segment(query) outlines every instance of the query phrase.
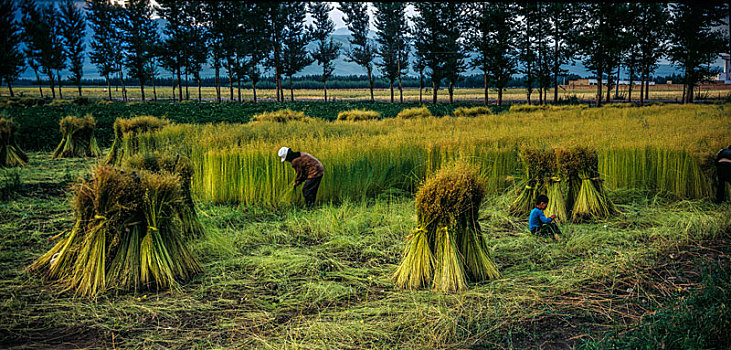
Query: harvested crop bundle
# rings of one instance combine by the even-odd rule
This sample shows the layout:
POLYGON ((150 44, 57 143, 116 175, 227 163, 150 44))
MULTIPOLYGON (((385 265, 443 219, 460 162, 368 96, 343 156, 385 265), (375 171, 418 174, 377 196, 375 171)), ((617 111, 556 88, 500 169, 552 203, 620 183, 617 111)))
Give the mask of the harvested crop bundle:
POLYGON ((25 166, 28 161, 28 157, 19 147, 16 142, 15 137, 18 130, 18 126, 12 119, 0 118, 0 167, 8 167, 25 166))
POLYGON ((200 264, 184 244, 184 230, 174 210, 182 199, 179 176, 166 172, 155 173, 142 170, 138 172, 120 170, 101 164, 93 173, 91 179, 83 180, 75 186, 76 196, 73 203, 76 221, 71 231, 65 232, 53 248, 29 266, 28 271, 44 274, 45 278, 59 281, 68 290, 72 290, 78 295, 93 296, 110 289, 129 290, 170 288, 202 271, 200 264))
POLYGON ((509 209, 511 215, 518 216, 527 216, 535 205, 535 200, 538 195, 547 193, 548 180, 554 176, 556 163, 553 150, 542 150, 528 147, 520 149, 519 154, 525 170, 524 177, 520 183, 518 196, 509 209))
POLYGON ((138 138, 142 134, 154 131, 161 129, 169 124, 168 120, 158 118, 150 116, 141 116, 128 119, 123 119, 119 118, 115 120, 114 126, 115 138, 111 148, 105 160, 105 164, 115 165, 119 165, 124 158, 138 152, 139 150, 139 142, 138 138))
POLYGON ((425 118, 433 116, 431 112, 427 107, 423 106, 424 107, 419 107, 404 109, 397 114, 396 118, 401 119, 408 119, 425 118))
POLYGON ((191 183, 193 175, 193 170, 191 162, 188 158, 177 155, 174 156, 166 153, 155 152, 153 153, 139 153, 126 158, 123 163, 125 168, 145 170, 157 173, 164 172, 170 173, 178 175, 180 179, 181 193, 182 200, 176 204, 174 208, 178 216, 183 227, 186 238, 191 237, 200 237, 203 233, 203 228, 196 213, 191 191, 191 183))
POLYGON ((89 114, 83 118, 79 118, 71 116, 67 116, 60 121, 60 130, 62 134, 62 140, 56 148, 52 157, 55 159, 60 157, 67 158, 88 156, 93 157, 101 156, 101 151, 98 146, 94 135, 95 121, 89 114))
POLYGON ((491 115, 492 111, 487 107, 482 106, 476 107, 471 108, 463 107, 457 108, 454 112, 454 117, 475 117, 483 115, 491 115))
POLYGON ((477 175, 477 171, 464 163, 452 167, 443 169, 422 185, 416 197, 417 217, 417 228, 409 236, 403 259, 394 276, 397 286, 401 288, 421 288, 431 283, 433 289, 443 292, 453 292, 466 289, 468 280, 476 281, 495 278, 501 276, 488 251, 487 244, 477 220, 479 208, 484 195, 484 187, 477 175))
POLYGON ((573 150, 576 173, 581 182, 580 186, 574 197, 571 217, 573 221, 577 222, 587 218, 605 218, 618 213, 618 211, 612 202, 607 198, 603 184, 603 179, 599 178, 598 165, 598 159, 595 151, 587 148, 576 148, 573 150))
POLYGON ((255 115, 250 118, 254 121, 264 121, 284 123, 291 121, 306 121, 310 119, 301 111, 294 111, 290 109, 286 109, 284 110, 279 110, 270 112, 266 112, 255 115))
POLYGON ((364 120, 369 120, 376 119, 380 118, 381 114, 379 112, 361 109, 354 109, 346 111, 340 112, 337 117, 337 120, 357 121, 364 120))

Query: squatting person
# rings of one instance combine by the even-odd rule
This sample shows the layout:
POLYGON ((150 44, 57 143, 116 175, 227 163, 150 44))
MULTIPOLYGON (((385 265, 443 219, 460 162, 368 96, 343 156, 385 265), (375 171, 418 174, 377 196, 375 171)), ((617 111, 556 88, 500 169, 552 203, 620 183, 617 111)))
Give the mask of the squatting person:
POLYGON ((324 168, 321 162, 312 155, 305 152, 295 152, 286 146, 279 149, 278 154, 282 162, 286 161, 290 162, 296 174, 296 178, 293 185, 295 189, 299 184, 304 183, 302 190, 306 205, 308 208, 313 206, 315 201, 317 192, 324 172, 324 168))
POLYGON ((531 212, 529 218, 529 228, 531 233, 539 235, 552 235, 555 240, 560 241, 559 234, 562 233, 554 221, 556 219, 556 215, 551 215, 550 217, 546 217, 543 211, 547 206, 549 200, 546 195, 539 195, 536 200, 536 207, 531 212))
POLYGON ((717 154, 715 163, 717 172, 718 182, 717 186, 716 203, 720 203, 724 201, 726 190, 726 181, 731 185, 731 145, 729 145, 728 148, 721 149, 717 154))

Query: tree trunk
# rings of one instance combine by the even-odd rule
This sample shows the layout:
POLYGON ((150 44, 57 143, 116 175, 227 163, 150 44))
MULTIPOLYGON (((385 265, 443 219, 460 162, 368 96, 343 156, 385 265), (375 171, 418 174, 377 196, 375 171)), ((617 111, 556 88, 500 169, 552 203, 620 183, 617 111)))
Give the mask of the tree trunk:
POLYGON ((145 101, 145 96, 144 85, 141 80, 140 83, 141 99, 143 101, 145 101))
POLYGON ((229 101, 231 102, 234 101, 233 84, 233 78, 232 73, 231 66, 229 63, 228 68, 228 75, 229 83, 230 97, 229 101))
POLYGON ((293 102, 294 100, 293 87, 293 83, 292 81, 293 79, 291 74, 289 77, 289 85, 291 101, 293 102))
POLYGON ((113 100, 112 99, 111 92, 110 80, 108 75, 105 76, 107 85, 108 97, 109 101, 113 100))
POLYGON ((432 81, 433 89, 433 104, 436 104, 437 102, 437 89, 436 82, 432 81))
POLYGON ((324 96, 324 101, 327 102, 327 93, 326 80, 323 80, 324 96))
POLYGON ((597 92, 595 104, 596 108, 601 106, 602 98, 602 76, 603 72, 600 66, 597 71, 597 92))
POLYGON ((254 79, 252 79, 252 84, 253 100, 255 104, 257 101, 256 84, 254 79))
POLYGON ((177 73, 178 93, 178 101, 181 102, 182 102, 183 97, 182 94, 182 77, 181 79, 182 71, 181 73, 182 67, 178 66, 177 69, 177 73))
POLYGON ((38 86, 41 98, 44 98, 44 96, 40 79, 40 77, 36 69, 35 74, 37 79, 36 79, 38 86))
POLYGON ((400 103, 404 104, 403 103, 403 91, 401 75, 400 56, 399 54, 399 58, 397 62, 398 74, 398 82, 399 80, 398 86, 400 94, 400 103))
POLYGON ((419 103, 423 103, 423 93, 424 83, 423 72, 420 72, 420 80, 419 99, 419 103))
POLYGON ((633 85, 634 73, 634 67, 632 66, 630 66, 629 74, 629 78, 628 93, 627 101, 631 103, 632 101, 631 97, 633 85))
POLYGON ((615 82, 615 99, 618 99, 619 86, 620 78, 621 66, 618 66, 617 74, 617 78, 615 82))
POLYGON ((10 97, 14 97, 14 93, 12 88, 12 84, 8 79, 7 84, 9 90, 10 96, 10 97))
POLYGON ((202 102, 202 86, 200 77, 197 78, 198 90, 198 101, 199 103, 202 102))
POLYGON ((240 104, 242 102, 241 91, 241 78, 239 77, 237 77, 237 99, 240 104))
POLYGON ((448 89, 449 95, 449 103, 452 104, 453 104, 453 99, 454 83, 450 81, 448 89))
POLYGON ((487 106, 488 104, 488 80, 487 73, 485 72, 483 73, 484 89, 484 105, 487 106))
POLYGON ((540 78, 539 81, 539 85, 538 89, 539 95, 539 105, 543 105, 543 89, 540 85, 543 83, 540 83, 540 78))
POLYGON ((554 24, 554 35, 555 39, 554 48, 554 69, 553 76, 554 88, 554 92, 553 103, 557 105, 558 99, 558 85, 559 63, 558 65, 559 59, 559 48, 560 42, 558 38, 559 33, 558 32, 558 26, 554 24))
POLYGON ((48 75, 49 79, 50 88, 52 92, 52 98, 55 99, 56 97, 55 88, 55 84, 52 72, 49 71, 48 75))
MULTIPOLYGON (((372 74, 372 70, 370 66, 368 66, 367 69, 368 76, 369 80, 370 94, 371 98, 371 102, 374 102, 373 82, 372 74)), ((392 92, 392 101, 390 102, 393 102, 393 89, 392 92)))
POLYGON ((649 73, 649 68, 648 66, 645 70, 646 74, 645 85, 645 100, 648 100, 649 102, 649 83, 650 75, 649 77, 650 71, 649 73))
POLYGON ((503 89, 504 88, 500 87, 498 89, 498 98, 497 105, 500 106, 502 105, 502 101, 503 89))
POLYGON ((120 84, 122 89, 123 101, 127 102, 127 98, 126 87, 124 83, 124 79, 123 74, 121 67, 120 68, 119 74, 120 84))
POLYGON ((390 80, 390 102, 393 103, 394 101, 394 95, 393 80, 390 80))
POLYGON ((154 75, 151 78, 152 85, 153 89, 153 98, 156 103, 158 101, 156 91, 156 79, 154 75))
POLYGON ((178 99, 176 97, 176 87, 175 78, 175 74, 173 71, 172 82, 172 99, 174 100, 178 99))
POLYGON ((185 75, 186 91, 186 100, 188 100, 190 99, 189 94, 189 75, 187 71, 185 75))
POLYGON ((215 80, 216 95, 217 101, 220 104, 222 102, 221 97, 220 75, 220 68, 217 63, 214 68, 215 74, 214 80, 215 80))
POLYGON ((612 75, 611 68, 609 68, 607 74, 608 77, 607 82, 607 89, 606 98, 605 102, 608 103, 610 102, 610 95, 612 87, 612 75))
POLYGON ((82 90, 80 82, 77 86, 78 90, 78 93, 79 97, 82 97, 82 90))
POLYGON ((62 92, 62 80, 61 76, 60 71, 57 71, 58 82, 59 98, 62 99, 63 99, 62 92))
POLYGON ((639 101, 641 107, 642 106, 644 105, 644 84, 645 74, 644 69, 641 69, 640 76, 640 97, 639 101))

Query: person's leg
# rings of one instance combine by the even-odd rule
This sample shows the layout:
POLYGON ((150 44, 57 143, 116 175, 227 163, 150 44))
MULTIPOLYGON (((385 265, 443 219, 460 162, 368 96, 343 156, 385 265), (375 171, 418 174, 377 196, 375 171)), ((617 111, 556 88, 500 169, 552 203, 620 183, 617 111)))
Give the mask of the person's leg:
POLYGON ((543 226, 547 226, 551 233, 551 234, 555 240, 559 241, 560 240, 559 236, 561 233, 560 229, 558 227, 555 223, 552 222, 545 225, 543 226))
POLYGON ((726 193, 726 184, 728 181, 731 185, 731 163, 721 162, 723 163, 717 163, 716 170, 717 168, 717 179, 718 177, 717 185, 716 202, 720 203, 724 201, 726 193))
POLYGON ((317 193, 321 179, 321 177, 317 177, 319 178, 314 178, 306 179, 303 185, 302 191, 305 201, 306 207, 311 207, 314 205, 317 193))

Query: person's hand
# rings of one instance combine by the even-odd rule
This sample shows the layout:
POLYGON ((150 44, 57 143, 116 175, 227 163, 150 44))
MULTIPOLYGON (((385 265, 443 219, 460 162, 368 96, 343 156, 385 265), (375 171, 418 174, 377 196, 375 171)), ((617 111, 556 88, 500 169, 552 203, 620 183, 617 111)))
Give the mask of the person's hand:
POLYGON ((555 215, 551 215, 550 218, 552 219, 556 219, 557 216, 555 215))

